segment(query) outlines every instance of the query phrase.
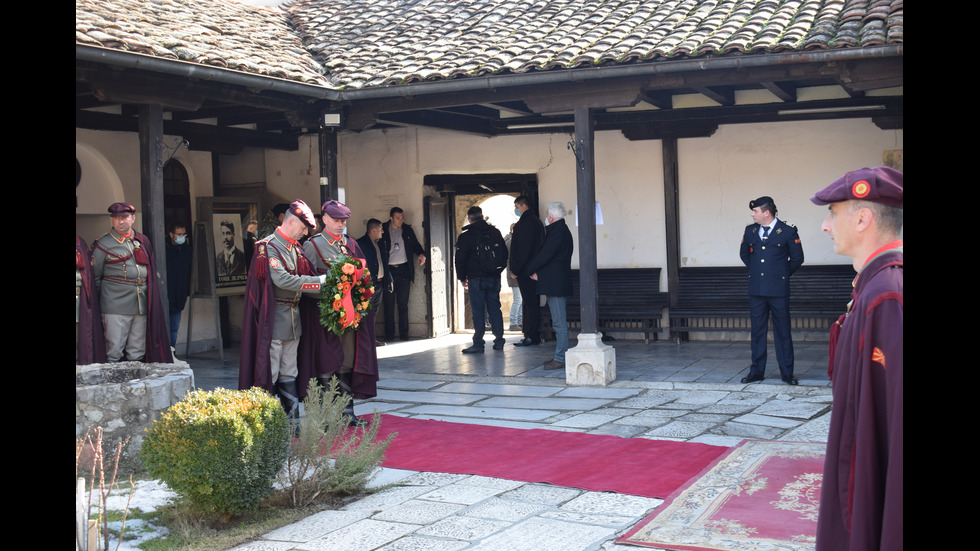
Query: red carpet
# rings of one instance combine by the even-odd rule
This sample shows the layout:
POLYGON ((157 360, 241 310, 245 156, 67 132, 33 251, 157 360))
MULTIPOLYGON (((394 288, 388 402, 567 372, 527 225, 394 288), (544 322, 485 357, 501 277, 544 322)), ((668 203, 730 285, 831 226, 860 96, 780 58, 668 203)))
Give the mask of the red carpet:
POLYGON ((817 517, 826 444, 772 441, 743 441, 718 460, 700 476, 676 492, 662 505, 616 542, 671 550, 700 551, 771 549, 803 551, 814 549, 817 517))
POLYGON ((639 496, 663 498, 669 495, 720 456, 727 448, 702 444, 566 432, 543 429, 518 429, 414 419, 384 414, 378 439, 382 439, 392 432, 399 433, 386 452, 385 467, 421 471, 470 474, 528 482, 541 482, 593 491, 607 491, 639 496))

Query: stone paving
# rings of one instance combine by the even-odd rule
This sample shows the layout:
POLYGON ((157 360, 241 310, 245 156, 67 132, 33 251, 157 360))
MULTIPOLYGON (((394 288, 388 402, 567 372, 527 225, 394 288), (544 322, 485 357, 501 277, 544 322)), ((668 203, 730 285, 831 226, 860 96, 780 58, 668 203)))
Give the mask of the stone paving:
MULTIPOLYGON (((812 352, 797 344, 799 386, 787 386, 775 379, 747 386, 737 382, 747 369, 748 343, 615 343, 621 378, 606 387, 566 387, 561 373, 548 372, 535 365, 537 355, 546 360, 549 345, 535 347, 534 355, 517 348, 479 358, 463 357, 457 350, 467 344, 465 336, 453 335, 448 338, 407 342, 378 349, 382 373, 377 398, 355 404, 359 417, 375 411, 402 416, 518 428, 541 428, 638 438, 667 439, 731 447, 746 438, 826 442, 832 393, 825 375, 826 343, 811 343, 812 352), (712 373, 706 378, 693 373, 712 373)), ((325 511, 239 547, 235 551, 448 551, 463 550, 500 551, 627 551, 639 548, 614 544, 614 540, 662 503, 657 499, 476 476, 381 469, 372 485, 387 488, 336 511, 325 511)), ((196 373, 212 384, 237 377, 237 371, 191 360, 196 373)))

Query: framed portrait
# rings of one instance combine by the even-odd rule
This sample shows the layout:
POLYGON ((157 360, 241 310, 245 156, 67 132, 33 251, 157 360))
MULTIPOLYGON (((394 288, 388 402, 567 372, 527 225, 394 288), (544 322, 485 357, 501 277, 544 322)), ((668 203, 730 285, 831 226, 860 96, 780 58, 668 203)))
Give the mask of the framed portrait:
POLYGON ((197 254, 200 280, 206 279, 213 285, 220 297, 244 293, 250 263, 255 241, 255 222, 258 218, 258 203, 246 199, 222 197, 198 197, 198 223, 207 229, 204 239, 198 238, 197 242, 206 246, 198 247, 197 254))

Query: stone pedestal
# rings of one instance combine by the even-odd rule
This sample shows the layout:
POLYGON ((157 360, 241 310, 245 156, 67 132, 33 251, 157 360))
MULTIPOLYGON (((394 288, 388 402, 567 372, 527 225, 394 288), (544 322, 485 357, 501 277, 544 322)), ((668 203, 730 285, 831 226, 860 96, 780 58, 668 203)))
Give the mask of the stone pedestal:
POLYGON ((592 334, 580 333, 578 337, 578 344, 566 352, 565 360, 566 368, 566 384, 576 386, 605 386, 612 382, 616 379, 615 349, 601 342, 601 334, 592 334))
POLYGON ((149 364, 138 362, 122 362, 114 364, 95 364, 84 366, 76 366, 76 439, 82 438, 86 432, 99 427, 103 428, 103 447, 110 459, 118 443, 130 438, 129 442, 122 450, 120 461, 120 471, 126 473, 142 471, 142 463, 138 457, 146 429, 169 407, 183 398, 185 394, 194 388, 194 374, 188 363, 176 358, 173 364, 149 364))

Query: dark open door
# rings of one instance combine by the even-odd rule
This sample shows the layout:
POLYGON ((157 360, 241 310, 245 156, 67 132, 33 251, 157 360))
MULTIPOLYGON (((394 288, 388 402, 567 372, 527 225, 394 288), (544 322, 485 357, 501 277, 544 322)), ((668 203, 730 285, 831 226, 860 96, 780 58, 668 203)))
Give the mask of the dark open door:
POLYGON ((451 233, 453 225, 448 197, 428 197, 424 197, 425 241, 429 248, 429 257, 426 263, 428 280, 428 317, 430 337, 437 337, 452 333, 453 317, 451 295, 452 275, 451 258, 452 237, 451 233))

